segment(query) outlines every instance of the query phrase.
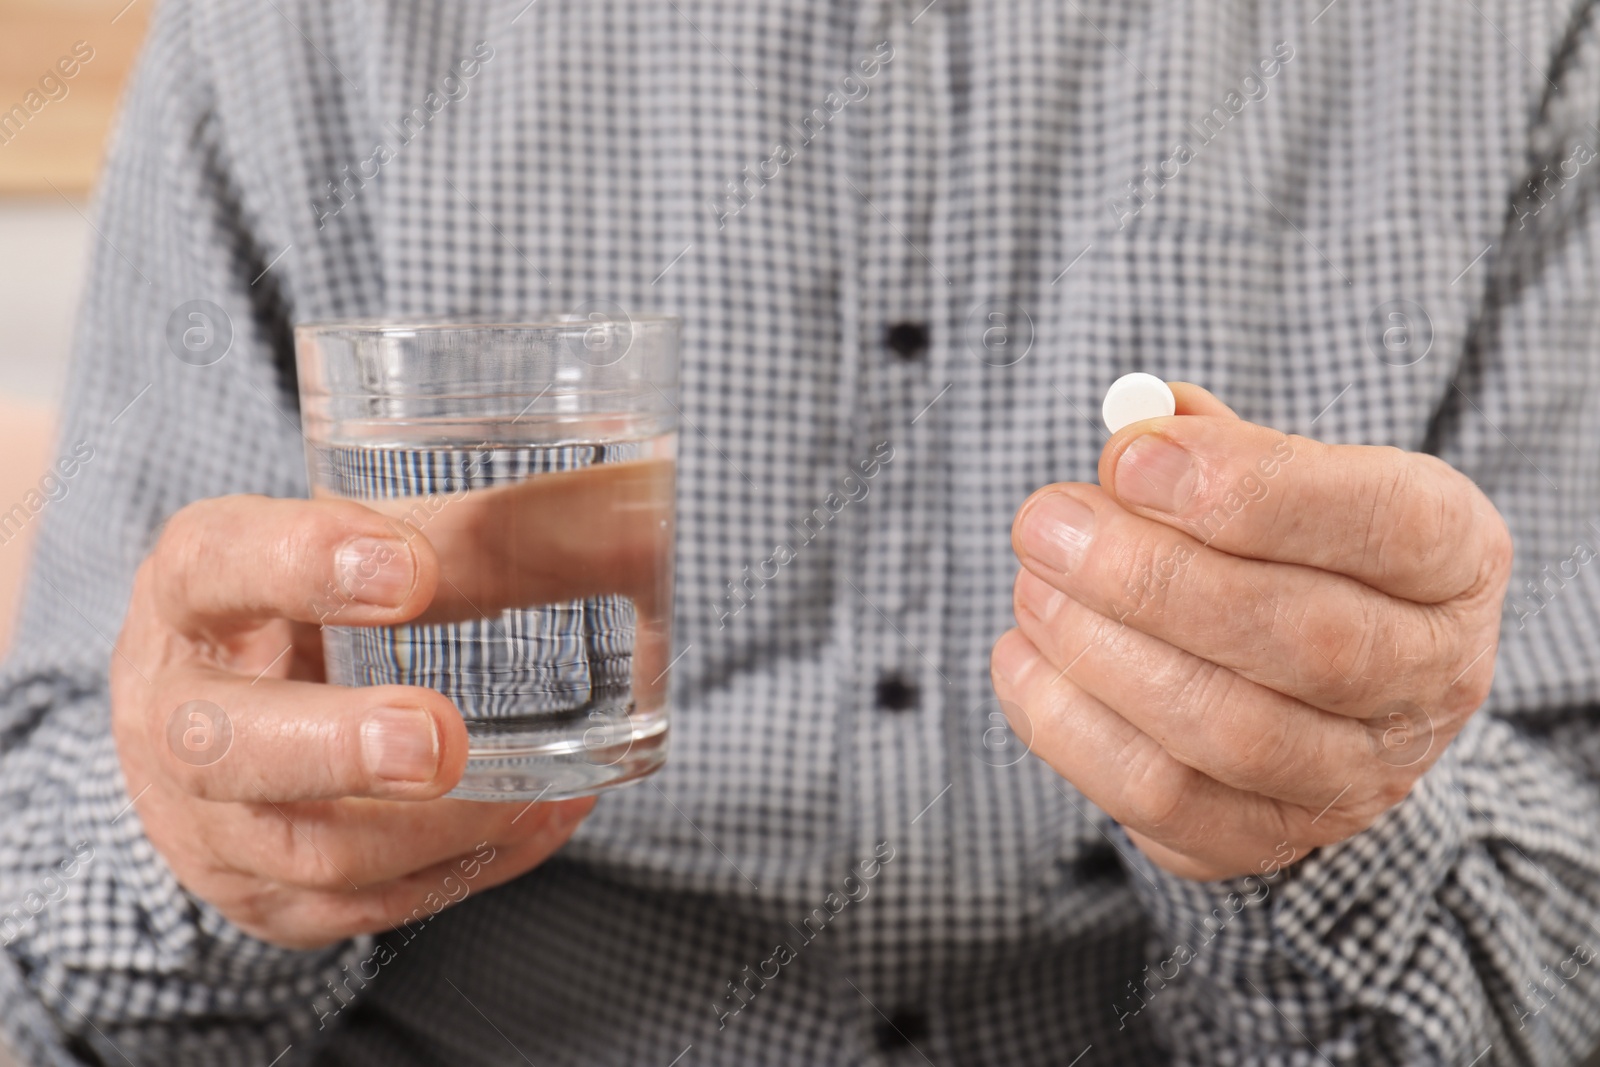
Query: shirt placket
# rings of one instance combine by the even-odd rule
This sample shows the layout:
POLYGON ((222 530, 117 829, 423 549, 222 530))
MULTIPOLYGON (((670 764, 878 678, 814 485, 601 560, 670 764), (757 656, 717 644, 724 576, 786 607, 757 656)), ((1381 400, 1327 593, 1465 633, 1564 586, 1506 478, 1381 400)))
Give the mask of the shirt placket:
POLYGON ((947 824, 938 811, 949 785, 942 723, 954 686, 940 654, 947 555, 946 464, 952 461, 938 432, 937 408, 950 382, 957 344, 948 327, 955 286, 943 252, 938 212, 948 187, 950 79, 946 22, 925 1, 884 3, 870 28, 863 17, 856 50, 865 55, 886 39, 892 54, 859 102, 848 168, 838 199, 859 223, 850 247, 857 283, 858 451, 893 449, 869 483, 856 544, 847 559, 854 636, 849 746, 858 855, 869 855, 884 842, 894 853, 877 879, 870 931, 855 948, 862 993, 856 1004, 871 1041, 887 1055, 928 1026, 928 960, 895 932, 915 930, 949 906, 947 824))

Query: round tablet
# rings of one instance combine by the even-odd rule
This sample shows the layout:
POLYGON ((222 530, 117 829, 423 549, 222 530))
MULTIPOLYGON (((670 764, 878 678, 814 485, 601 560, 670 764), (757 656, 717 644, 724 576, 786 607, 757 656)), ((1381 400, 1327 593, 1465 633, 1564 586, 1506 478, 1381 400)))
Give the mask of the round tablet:
POLYGON ((1112 434, 1133 423, 1145 419, 1174 415, 1176 406, 1174 394, 1162 379, 1144 372, 1135 372, 1119 377, 1109 388, 1102 404, 1102 416, 1112 434))

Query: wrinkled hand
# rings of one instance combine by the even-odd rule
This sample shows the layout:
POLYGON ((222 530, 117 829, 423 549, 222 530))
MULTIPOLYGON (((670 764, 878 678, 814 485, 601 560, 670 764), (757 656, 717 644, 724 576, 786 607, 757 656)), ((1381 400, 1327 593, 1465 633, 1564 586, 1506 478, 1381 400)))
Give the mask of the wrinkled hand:
POLYGON ((1013 527, 1013 546, 1022 564, 1013 592, 1017 626, 999 638, 991 658, 992 680, 1018 738, 1117 821, 1155 864, 1196 881, 1266 873, 1362 831, 1401 800, 1488 695, 1512 553, 1510 535, 1493 505, 1469 479, 1434 457, 1383 447, 1327 445, 1244 422, 1207 391, 1179 383, 1177 416, 1134 423, 1111 438, 1099 459, 1101 486, 1066 482, 1039 489, 1021 506, 1013 527))
MULTIPOLYGON (((138 573, 111 667, 112 728, 124 774, 148 837, 182 884, 248 933, 285 947, 310 948, 398 925, 521 874, 559 849, 594 803, 592 798, 556 803, 481 803, 445 797, 465 768, 468 740, 460 713, 445 696, 425 688, 394 685, 352 688, 324 685, 319 622, 356 626, 471 617, 505 608, 619 591, 634 597, 640 612, 637 654, 648 672, 665 663, 664 616, 671 590, 650 563, 670 540, 671 464, 617 464, 588 477, 549 475, 507 489, 465 494, 409 524, 349 501, 226 497, 194 503, 173 516, 138 573)), ((659 696, 647 682, 634 693, 642 706, 659 696)))

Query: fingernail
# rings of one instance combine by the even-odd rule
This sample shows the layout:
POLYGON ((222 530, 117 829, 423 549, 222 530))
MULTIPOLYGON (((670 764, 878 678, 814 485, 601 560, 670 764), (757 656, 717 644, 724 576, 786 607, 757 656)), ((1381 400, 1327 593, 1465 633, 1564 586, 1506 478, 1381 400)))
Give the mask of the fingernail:
POLYGON ((1118 497, 1126 503, 1168 513, 1176 513, 1187 503, 1195 488, 1195 466, 1190 453, 1156 434, 1146 434, 1139 437, 1124 450, 1116 466, 1115 486, 1118 497))
POLYGON ((336 563, 344 593, 358 602, 382 606, 398 606, 407 598, 415 582, 414 566, 410 549, 401 541, 376 538, 363 538, 348 543, 340 548, 336 555, 336 563))
POLYGON ((1020 540, 1022 549, 1026 555, 1050 568, 1064 572, 1071 571, 1078 566, 1091 539, 1094 525, 1094 511, 1074 498, 1060 493, 1052 493, 1038 501, 1024 516, 1020 540))
POLYGON ((439 742, 434 720, 427 712, 416 708, 379 708, 369 714, 361 729, 362 754, 369 772, 378 778, 392 781, 425 782, 432 780, 438 768, 439 756, 439 742))

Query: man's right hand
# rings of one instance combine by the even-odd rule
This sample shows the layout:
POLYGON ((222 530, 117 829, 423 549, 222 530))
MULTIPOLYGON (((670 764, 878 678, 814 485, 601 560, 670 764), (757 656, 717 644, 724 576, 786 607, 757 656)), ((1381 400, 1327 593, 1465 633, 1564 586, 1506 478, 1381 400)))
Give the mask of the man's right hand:
POLYGON ((508 881, 542 862, 567 840, 594 803, 593 798, 543 804, 475 802, 444 798, 465 770, 468 740, 460 714, 448 698, 426 688, 399 686, 352 688, 324 685, 319 621, 378 626, 402 623, 420 615, 433 599, 441 562, 427 539, 354 502, 285 500, 234 495, 195 503, 174 515, 136 576, 129 609, 111 664, 112 726, 126 780, 149 838, 183 885, 248 933, 282 947, 311 948, 399 925, 461 884, 461 864, 482 864, 470 883, 474 891, 508 881), (213 732, 197 750, 180 742, 189 722, 183 706, 221 708, 232 736, 213 732), (493 846, 493 860, 482 863, 481 843, 493 846))

